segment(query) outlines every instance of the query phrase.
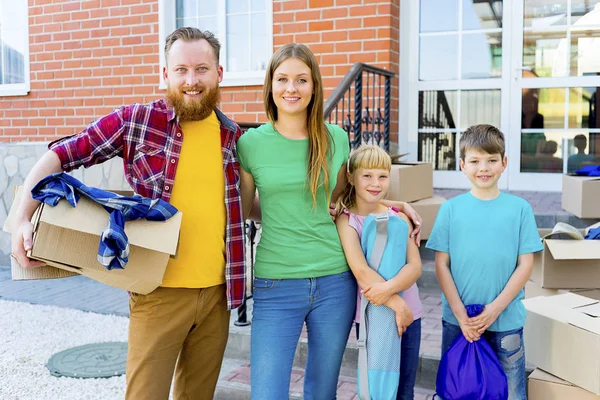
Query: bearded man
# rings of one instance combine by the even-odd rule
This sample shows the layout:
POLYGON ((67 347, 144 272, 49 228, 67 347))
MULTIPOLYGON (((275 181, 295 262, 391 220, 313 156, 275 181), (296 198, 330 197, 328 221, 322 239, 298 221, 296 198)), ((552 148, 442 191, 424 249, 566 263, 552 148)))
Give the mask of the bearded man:
POLYGON ((243 221, 239 190, 239 166, 236 156, 236 143, 241 134, 240 128, 216 108, 224 69, 219 64, 220 43, 212 33, 194 28, 180 28, 168 36, 165 47, 166 65, 162 74, 168 88, 167 97, 150 103, 125 106, 94 122, 78 134, 50 143, 49 150, 38 162, 25 180, 25 195, 18 209, 18 217, 13 229, 12 254, 21 266, 28 268, 39 266, 39 262, 27 258, 26 251, 31 248, 32 230, 30 219, 38 204, 30 195, 31 188, 42 178, 52 173, 98 164, 116 156, 123 158, 125 176, 135 192, 143 196, 168 201, 183 212, 177 259, 170 259, 161 286, 148 295, 132 293, 130 297, 130 317, 127 368, 127 399, 168 399, 172 380, 175 373, 174 399, 212 399, 216 385, 228 336, 230 310, 241 304, 245 285, 244 266, 243 221))

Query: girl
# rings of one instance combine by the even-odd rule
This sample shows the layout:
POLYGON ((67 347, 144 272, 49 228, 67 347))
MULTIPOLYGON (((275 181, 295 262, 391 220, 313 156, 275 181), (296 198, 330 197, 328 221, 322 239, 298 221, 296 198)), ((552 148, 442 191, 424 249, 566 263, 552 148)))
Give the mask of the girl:
MULTIPOLYGON (((323 113, 323 89, 317 59, 305 45, 289 44, 280 48, 273 56, 267 69, 264 87, 264 103, 269 122, 242 135, 238 141, 236 150, 241 167, 240 172, 243 209, 255 219, 261 214, 262 230, 255 261, 254 300, 251 339, 251 398, 257 400, 279 400, 288 398, 292 365, 298 341, 304 324, 307 328, 309 348, 304 383, 304 399, 330 400, 335 398, 340 368, 355 311, 356 282, 348 267, 335 226, 329 213, 329 205, 345 185, 349 145, 347 133, 336 125, 325 124, 323 113), (260 208, 253 204, 256 188, 260 197, 260 208)), ((419 216, 404 203, 396 203, 417 220, 419 216)))
MULTIPOLYGON (((413 399, 415 382, 419 359, 422 307, 416 282, 421 273, 421 262, 417 245, 407 237, 406 264, 394 278, 386 281, 368 265, 361 247, 361 238, 364 219, 370 214, 386 214, 397 215, 409 225, 408 233, 412 228, 412 224, 405 214, 392 207, 387 207, 381 204, 381 200, 385 197, 389 188, 389 175, 391 167, 391 160, 388 154, 379 147, 365 145, 353 152, 348 162, 348 183, 337 203, 337 210, 343 213, 335 220, 347 261, 367 300, 374 305, 384 304, 395 311, 399 335, 402 335, 400 367, 400 378, 397 399, 413 399), (404 290, 403 297, 413 313, 407 317, 401 313, 400 307, 402 300, 397 293, 404 290)), ((356 318, 358 335, 360 296, 359 292, 356 318)))

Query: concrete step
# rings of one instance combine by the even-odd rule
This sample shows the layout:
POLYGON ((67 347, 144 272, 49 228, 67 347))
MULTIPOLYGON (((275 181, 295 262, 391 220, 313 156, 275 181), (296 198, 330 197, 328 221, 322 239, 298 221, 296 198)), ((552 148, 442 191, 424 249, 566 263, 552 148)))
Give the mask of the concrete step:
MULTIPOLYGON (((226 358, 223 363, 223 367, 220 375, 216 392, 214 398, 216 400, 248 400, 250 397, 250 367, 247 361, 226 358)), ((352 377, 340 376, 338 381, 337 400, 357 400, 356 391, 356 373, 352 377)), ((298 400, 302 399, 302 395, 304 380, 304 370, 301 368, 293 368, 291 377, 289 400, 298 400)), ((417 386, 415 389, 415 400, 431 400, 434 392, 417 386)))
MULTIPOLYGON (((441 319, 441 307, 439 303, 439 287, 432 295, 433 302, 429 305, 427 300, 429 288, 423 287, 421 291, 424 304, 424 312, 422 332, 421 352, 417 376, 417 386, 426 389, 433 390, 439 362, 439 344, 441 332, 440 325, 435 323, 438 313, 441 319), (432 318, 427 311, 431 311, 436 308, 436 315, 432 318), (431 340, 426 339, 431 336, 431 340)), ((251 326, 240 327, 231 323, 230 328, 229 340, 226 348, 225 357, 229 359, 233 359, 250 362, 250 340, 251 326)), ((358 350, 356 344, 355 333, 353 328, 344 354, 340 373, 341 377, 354 378, 356 375, 358 355, 358 350)), ((305 332, 304 331, 298 343, 293 364, 294 368, 303 369, 306 364, 308 348, 308 344, 305 332)), ((252 313, 252 299, 247 302, 248 321, 251 321, 252 313)), ((431 275, 435 280, 435 273, 429 275, 423 286, 430 285, 431 275)), ((231 320, 236 318, 235 312, 231 320)))

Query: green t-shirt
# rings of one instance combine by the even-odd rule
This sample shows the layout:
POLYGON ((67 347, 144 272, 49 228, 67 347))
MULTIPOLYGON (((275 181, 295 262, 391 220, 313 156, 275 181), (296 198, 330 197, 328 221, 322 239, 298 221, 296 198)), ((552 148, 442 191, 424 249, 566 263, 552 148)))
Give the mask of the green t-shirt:
MULTIPOLYGON (((306 174, 308 159, 308 139, 292 140, 280 135, 274 128, 270 122, 255 129, 250 129, 237 141, 237 154, 240 164, 245 171, 252 174, 259 194, 262 218, 262 231, 257 250, 254 268, 256 277, 272 279, 310 278, 345 272, 348 268, 335 224, 331 219, 323 185, 317 193, 317 205, 313 208, 313 199, 307 183, 306 174)), ((331 193, 336 185, 338 171, 346 163, 349 153, 349 143, 347 133, 338 126, 327 124, 333 140, 332 156, 329 162, 330 174, 329 189, 331 193)))

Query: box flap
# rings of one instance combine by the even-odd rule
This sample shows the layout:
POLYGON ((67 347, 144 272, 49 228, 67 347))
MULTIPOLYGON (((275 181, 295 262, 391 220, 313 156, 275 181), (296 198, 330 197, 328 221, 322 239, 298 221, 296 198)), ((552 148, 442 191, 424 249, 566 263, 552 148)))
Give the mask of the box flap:
POLYGON ((568 174, 564 176, 567 176, 571 178, 575 178, 581 181, 589 181, 600 180, 600 176, 584 176, 572 174, 568 174))
POLYGON ((413 207, 416 206, 423 206, 434 205, 438 206, 447 201, 447 199, 443 197, 438 195, 434 195, 433 197, 428 198, 409 203, 409 205, 413 207))
POLYGON ((529 376, 528 378, 546 382, 549 382, 564 385, 570 386, 574 386, 572 384, 544 371, 538 368, 536 368, 529 376))
POLYGON ((399 154, 390 156, 392 163, 396 163, 398 161, 402 158, 410 154, 411 153, 402 153, 404 154, 399 154))
MULTIPOLYGON (((61 200, 55 208, 44 204, 39 221, 68 229, 99 236, 108 224, 108 214, 101 205, 81 196, 76 208, 71 207, 66 200, 61 200)), ((183 213, 179 212, 167 221, 161 222, 142 220, 126 221, 125 226, 125 232, 128 237, 130 245, 138 246, 173 255, 176 254, 180 226, 183 213)))
POLYGON ((545 242, 552 256, 555 260, 572 260, 595 259, 600 259, 600 241, 584 240, 564 240, 546 239, 545 242))
POLYGON ((522 300, 523 303, 527 311, 548 317, 565 323, 569 323, 571 318, 574 314, 573 309, 598 303, 597 300, 589 298, 572 293, 565 293, 552 296, 541 296, 522 300))

